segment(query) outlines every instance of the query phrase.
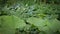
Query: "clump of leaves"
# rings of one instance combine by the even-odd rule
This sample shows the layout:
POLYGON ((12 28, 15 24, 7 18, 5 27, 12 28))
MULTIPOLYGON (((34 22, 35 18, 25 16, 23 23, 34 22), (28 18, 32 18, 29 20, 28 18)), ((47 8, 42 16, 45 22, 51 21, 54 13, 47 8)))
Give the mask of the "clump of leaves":
POLYGON ((16 32, 17 30, 16 34, 39 34, 40 32, 37 27, 29 25, 27 25, 31 27, 29 27, 25 26, 22 30, 19 28, 17 28, 17 29, 16 32))
MULTIPOLYGON (((56 34, 58 33, 59 34, 60 33, 60 23, 59 23, 60 21, 59 20, 60 18, 59 18, 59 15, 60 15, 60 5, 57 5, 57 4, 45 4, 45 3, 42 3, 42 4, 37 4, 37 3, 35 3, 36 1, 33 2, 33 0, 30 1, 30 0, 28 1, 28 0, 25 0, 23 1, 23 0, 19 0, 23 2, 17 2, 15 1, 15 2, 13 2, 13 0, 12 0, 12 2, 11 2, 11 0, 8 1, 6 5, 4 5, 3 9, 1 9, 2 7, 0 7, 1 10, 0 10, 0 22, 3 23, 2 25, 3 26, 3 29, 0 27, 0 31, 1 31, 1 28, 4 34, 6 33, 6 34, 11 34, 15 32, 15 29, 16 29, 16 34, 20 34, 21 33, 21 34, 36 34, 37 32, 38 34, 55 34, 56 33, 56 34), (13 31, 12 31, 12 29, 10 30, 10 28, 13 28, 12 26, 16 26, 16 28, 14 27, 13 31), (3 15, 5 15, 4 17, 3 15), (1 19, 3 19, 2 21, 1 19), (7 26, 7 24, 9 25, 7 26), (6 26, 5 28, 4 26, 6 26), (8 31, 9 33, 7 33, 8 31), (11 17, 14 16, 14 17, 11 17), (58 20, 57 20, 58 17, 58 20), (28 2, 26 3, 26 2, 28 2), (14 3, 16 3, 14 4, 14 3), (13 18, 15 18, 13 19, 13 18), (15 21, 17 21, 15 22, 15 21), (13 24, 15 24, 13 25, 13 24), (5 30, 7 30, 5 31, 5 30), (13 2, 13 3, 12 2, 13 2), (31 2, 31 3, 30 2, 31 2), (18 18, 17 18, 18 17, 18 18), (4 21, 3 20, 4 20, 4 21), (12 24, 12 25, 11 25, 12 24), (6 28, 6 29, 5 29, 6 28), (17 28, 17 29, 16 28, 17 28), (13 31, 14 31, 14 32, 13 31), (57 32, 57 33, 56 32, 57 32)), ((1 24, 0 25, 1 26, 1 24)))

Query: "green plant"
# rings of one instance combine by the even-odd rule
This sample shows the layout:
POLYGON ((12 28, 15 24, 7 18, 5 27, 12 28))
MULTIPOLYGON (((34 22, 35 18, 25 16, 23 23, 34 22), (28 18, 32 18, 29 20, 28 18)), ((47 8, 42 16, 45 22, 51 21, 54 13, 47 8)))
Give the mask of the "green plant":
MULTIPOLYGON (((28 1, 28 0, 19 0, 19 1, 15 0, 15 1, 14 0, 4 0, 9 2, 4 2, 5 4, 3 5, 3 2, 2 2, 3 0, 0 0, 1 3, 0 3, 1 6, 0 6, 0 31, 2 34, 15 34, 16 33, 16 34, 20 34, 21 33, 21 34, 36 34, 38 32, 38 34, 60 34, 60 18, 59 18, 60 17, 60 4, 58 5, 58 4, 52 3, 53 1, 56 2, 56 0, 48 0, 48 1, 47 0, 44 1, 44 0, 43 0, 42 1, 40 0, 40 3, 39 0, 30 0, 28 1), (14 2, 13 1, 14 1, 14 2), (51 2, 50 1, 51 1, 51 2), (12 3, 13 2, 13 3, 12 3), (48 3, 47 2, 48 2, 48 3), (49 2, 50 2, 50 3, 49 2), (3 6, 3 7, 2 7, 3 6)), ((57 1, 58 2, 58 1, 57 1)))

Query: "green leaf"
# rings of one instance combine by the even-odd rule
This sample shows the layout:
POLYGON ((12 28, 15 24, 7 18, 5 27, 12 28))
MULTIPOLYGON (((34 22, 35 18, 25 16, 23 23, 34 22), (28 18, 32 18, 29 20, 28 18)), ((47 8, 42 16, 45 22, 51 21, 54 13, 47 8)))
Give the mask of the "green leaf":
POLYGON ((26 25, 23 20, 22 20, 19 18, 15 16, 0 16, 1 22, 1 24, 2 28, 1 26, 2 32, 1 30, 2 34, 15 34, 16 28, 20 28, 18 27, 22 28, 26 25))
POLYGON ((27 22, 36 26, 37 26, 40 31, 43 31, 50 34, 51 33, 52 34, 58 30, 59 32, 60 27, 59 23, 60 24, 58 20, 56 19, 52 19, 48 20, 50 19, 45 19, 32 17, 30 18, 29 19, 28 17, 27 22))

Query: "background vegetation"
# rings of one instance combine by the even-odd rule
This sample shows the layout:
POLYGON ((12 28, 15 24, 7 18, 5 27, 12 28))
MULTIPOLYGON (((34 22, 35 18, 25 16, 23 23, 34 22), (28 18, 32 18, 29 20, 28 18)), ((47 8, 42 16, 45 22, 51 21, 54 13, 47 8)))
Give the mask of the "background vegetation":
POLYGON ((0 34, 60 34, 60 0, 0 0, 0 34))

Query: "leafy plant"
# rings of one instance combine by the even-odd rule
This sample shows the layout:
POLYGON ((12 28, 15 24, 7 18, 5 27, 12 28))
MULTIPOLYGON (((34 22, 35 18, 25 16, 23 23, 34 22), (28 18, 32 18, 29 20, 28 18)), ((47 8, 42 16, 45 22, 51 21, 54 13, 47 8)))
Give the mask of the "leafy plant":
POLYGON ((19 0, 18 2, 17 0, 5 0, 5 2, 3 0, 0 0, 0 33, 2 33, 2 34, 37 34, 38 33, 38 34, 60 34, 60 18, 59 18, 60 17, 60 3, 59 3, 60 1, 59 0, 19 0), (57 4, 56 3, 59 3, 59 5, 57 4), (55 2, 57 2, 55 3, 55 2), (58 1, 59 1, 59 2, 58 1))

